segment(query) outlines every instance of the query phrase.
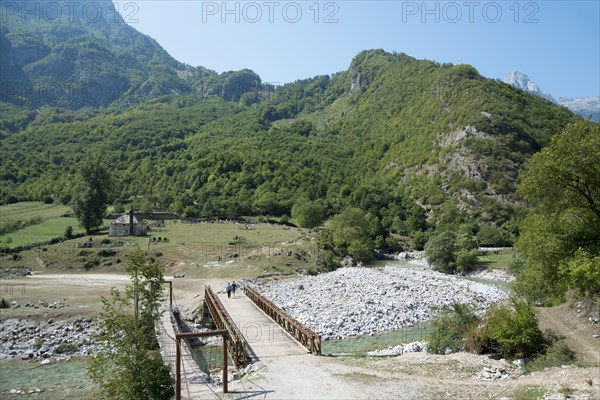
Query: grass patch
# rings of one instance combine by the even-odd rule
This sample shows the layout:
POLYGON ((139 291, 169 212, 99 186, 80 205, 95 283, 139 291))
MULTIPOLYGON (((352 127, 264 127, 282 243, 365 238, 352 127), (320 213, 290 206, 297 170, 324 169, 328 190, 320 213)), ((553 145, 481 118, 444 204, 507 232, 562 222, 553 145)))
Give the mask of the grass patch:
POLYGON ((570 365, 576 362, 575 353, 568 347, 564 341, 560 340, 554 343, 546 350, 545 354, 539 356, 528 363, 524 367, 524 371, 528 373, 544 370, 546 368, 559 367, 563 365, 570 365))
POLYGON ((39 218, 43 220, 54 218, 57 218, 71 211, 70 206, 55 204, 46 204, 42 202, 20 202, 12 204, 0 206, 0 228, 6 223, 17 220, 25 220, 39 218))
MULTIPOLYGON (((0 245, 17 246, 48 241, 54 238, 63 236, 67 227, 72 225, 73 229, 73 235, 85 232, 79 225, 77 219, 73 217, 64 217, 71 212, 71 207, 57 204, 47 204, 40 202, 21 202, 13 204, 0 206, 0 233, 7 230, 11 231, 0 235, 0 245), (17 227, 12 231, 10 227, 17 227)), ((103 224, 108 224, 110 220, 105 220, 103 224)))
POLYGON ((514 249, 509 249, 505 250, 502 250, 495 252, 488 253, 484 255, 479 256, 478 259, 480 265, 484 266, 490 269, 503 269, 508 270, 514 253, 514 249))
POLYGON ((543 398, 546 392, 546 390, 538 386, 526 386, 519 389, 516 393, 516 400, 538 400, 543 398))
POLYGON ((376 375, 360 372, 349 372, 351 373, 336 374, 335 375, 353 382, 370 383, 377 381, 381 381, 383 379, 376 375))

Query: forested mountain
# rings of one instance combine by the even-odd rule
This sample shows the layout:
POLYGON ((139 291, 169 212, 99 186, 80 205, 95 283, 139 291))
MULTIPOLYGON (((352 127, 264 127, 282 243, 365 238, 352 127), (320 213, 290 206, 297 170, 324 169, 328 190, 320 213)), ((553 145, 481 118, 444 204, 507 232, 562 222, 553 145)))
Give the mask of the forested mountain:
POLYGON ((258 75, 248 70, 220 74, 202 67, 194 68, 176 61, 154 40, 129 26, 110 0, 72 2, 63 3, 46 0, 38 1, 27 0, 22 2, 2 2, 0 8, 2 16, 2 28, 0 32, 0 54, 2 61, 0 71, 2 101, 21 106, 37 107, 46 106, 76 109, 87 107, 97 108, 110 105, 127 106, 166 94, 216 94, 228 100, 233 99, 237 101, 244 92, 259 88, 261 83, 258 75))
POLYGON ((0 202, 31 199, 70 202, 78 166, 92 154, 98 154, 112 168, 115 201, 142 197, 151 207, 169 209, 192 216, 290 215, 294 205, 311 204, 330 216, 351 205, 363 209, 383 236, 393 233, 404 235, 426 230, 428 221, 443 224, 475 222, 501 228, 508 237, 515 228, 513 219, 521 203, 515 192, 517 176, 525 160, 548 143, 551 137, 578 118, 565 108, 495 80, 483 78, 472 66, 443 64, 379 50, 363 51, 353 59, 347 71, 298 81, 275 89, 262 86, 259 76, 248 70, 221 74, 177 63, 152 40, 120 22, 88 26, 82 22, 70 31, 38 25, 7 23, 2 32, 3 47, 2 66, 14 80, 39 84, 47 80, 84 86, 94 80, 108 87, 116 82, 126 89, 117 97, 86 107, 79 104, 53 104, 3 93, 0 156, 0 202))

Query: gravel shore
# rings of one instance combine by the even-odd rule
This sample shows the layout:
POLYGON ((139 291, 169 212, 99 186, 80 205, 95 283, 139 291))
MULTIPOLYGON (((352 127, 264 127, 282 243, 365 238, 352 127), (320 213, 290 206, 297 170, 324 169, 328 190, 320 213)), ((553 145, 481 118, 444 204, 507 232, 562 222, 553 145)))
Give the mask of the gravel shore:
POLYGON ((323 340, 340 338, 408 327, 430 320, 441 307, 457 302, 472 305, 479 313, 494 303, 507 299, 507 293, 492 285, 475 282, 460 277, 443 274, 427 269, 386 266, 379 268, 367 268, 359 267, 341 268, 333 272, 293 279, 277 280, 256 280, 251 283, 264 295, 304 324, 322 335, 323 340))

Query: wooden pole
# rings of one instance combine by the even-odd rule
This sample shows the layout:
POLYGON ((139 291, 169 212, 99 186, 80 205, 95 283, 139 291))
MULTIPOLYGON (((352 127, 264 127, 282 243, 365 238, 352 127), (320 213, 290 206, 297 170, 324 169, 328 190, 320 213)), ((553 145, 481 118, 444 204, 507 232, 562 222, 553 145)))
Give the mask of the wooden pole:
POLYGON ((170 310, 172 313, 173 308, 172 306, 173 300, 173 296, 172 281, 167 281, 167 282, 169 285, 169 298, 170 310))
POLYGON ((223 340, 223 369, 222 376, 223 392, 224 394, 228 393, 228 364, 227 359, 228 355, 227 348, 227 335, 225 332, 222 336, 223 340))
POLYGON ((180 347, 181 339, 177 337, 176 340, 176 400, 181 400, 181 369, 180 371, 181 356, 180 347))

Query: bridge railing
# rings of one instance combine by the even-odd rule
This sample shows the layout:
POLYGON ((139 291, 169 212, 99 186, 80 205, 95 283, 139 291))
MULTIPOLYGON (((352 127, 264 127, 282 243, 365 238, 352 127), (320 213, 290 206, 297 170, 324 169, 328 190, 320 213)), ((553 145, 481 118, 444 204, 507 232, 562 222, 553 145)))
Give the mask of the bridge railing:
POLYGON ((210 286, 206 286, 205 290, 204 301, 217 328, 221 330, 227 330, 229 341, 229 353, 236 366, 243 366, 247 365, 250 359, 248 352, 248 348, 247 343, 237 326, 231 318, 218 298, 210 286))
POLYGON ((321 355, 321 337, 315 332, 298 321, 262 295, 255 289, 250 286, 246 285, 244 291, 247 297, 251 300, 267 315, 281 326, 313 354, 317 355, 321 355))

